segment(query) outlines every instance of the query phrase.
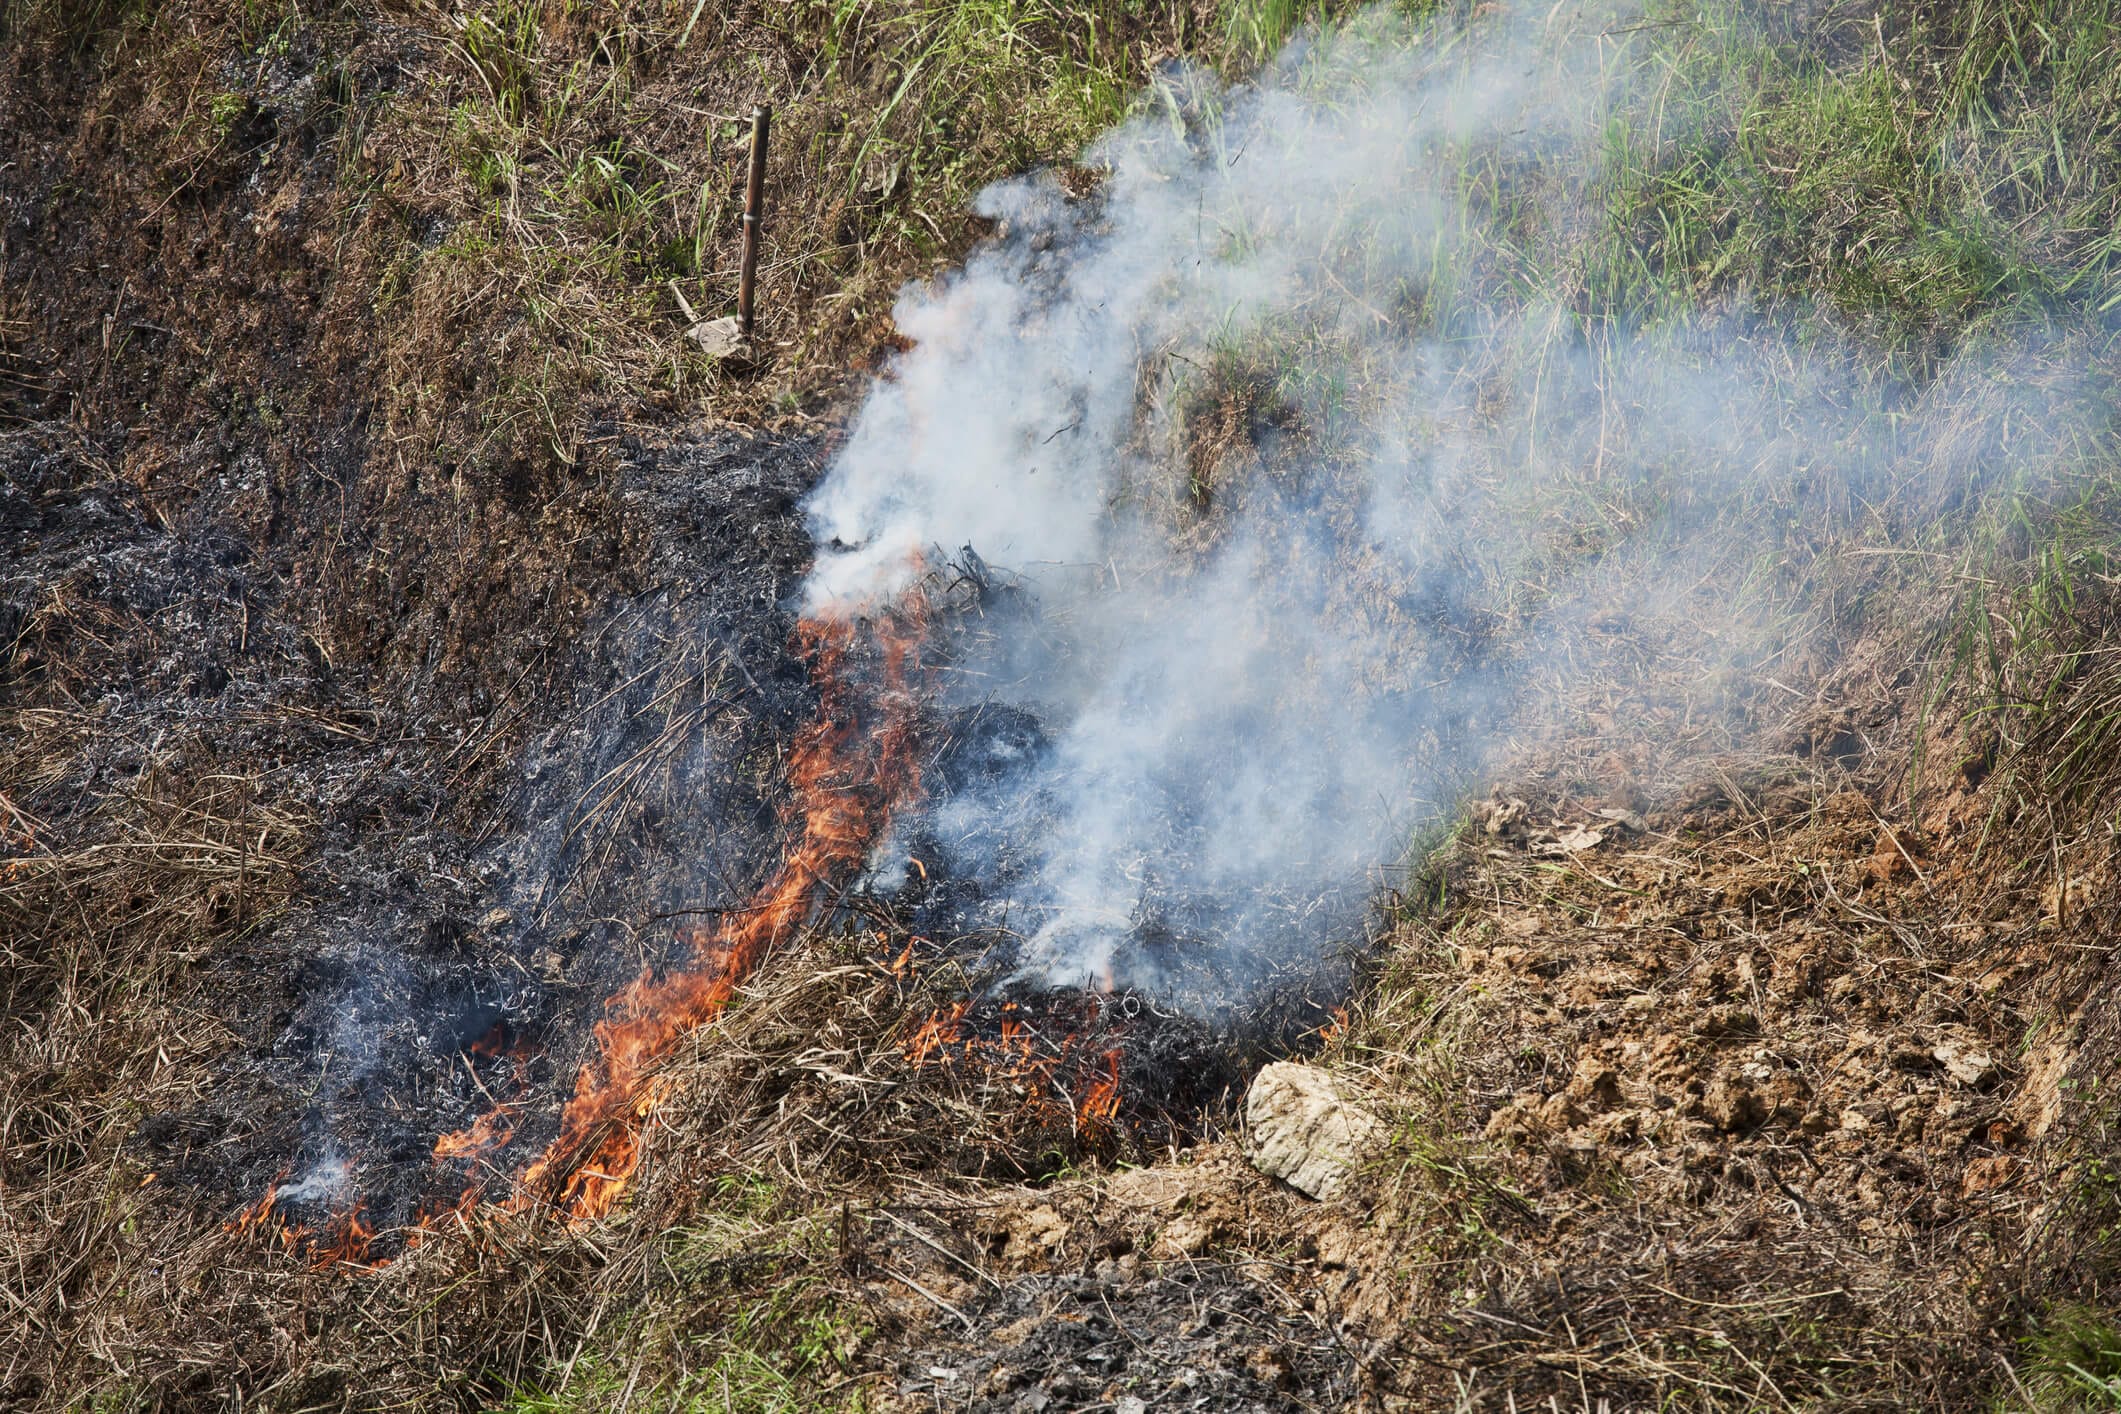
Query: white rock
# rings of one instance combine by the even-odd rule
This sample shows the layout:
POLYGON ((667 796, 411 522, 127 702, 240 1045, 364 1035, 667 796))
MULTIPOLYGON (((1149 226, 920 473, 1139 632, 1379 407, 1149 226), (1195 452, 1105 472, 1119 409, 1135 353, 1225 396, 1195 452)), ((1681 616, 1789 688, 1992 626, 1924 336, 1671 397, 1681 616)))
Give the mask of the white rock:
POLYGON ((685 332, 710 358, 723 359, 734 355, 742 350, 743 344, 739 321, 734 317, 724 317, 713 320, 698 322, 685 332))
POLYGON ((1253 1080, 1246 1101, 1249 1158, 1256 1168, 1318 1199, 1330 1199, 1337 1194, 1351 1171, 1382 1137, 1382 1125, 1372 1114, 1343 1098, 1326 1071, 1297 1062, 1279 1062, 1264 1067, 1253 1080))
POLYGON ((1949 1040, 1933 1048, 1933 1057, 1944 1067, 1951 1078, 1965 1085, 1977 1087, 1989 1079, 1995 1070, 1995 1063, 1991 1057, 1960 1041, 1949 1040))

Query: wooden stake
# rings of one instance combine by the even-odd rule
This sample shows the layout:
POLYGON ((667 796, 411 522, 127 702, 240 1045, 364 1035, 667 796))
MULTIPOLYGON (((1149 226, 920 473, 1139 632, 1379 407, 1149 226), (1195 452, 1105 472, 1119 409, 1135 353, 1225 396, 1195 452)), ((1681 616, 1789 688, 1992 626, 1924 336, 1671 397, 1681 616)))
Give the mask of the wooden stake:
POLYGON ((761 104, 754 108, 752 115, 752 139, 742 229, 742 241, 738 306, 739 335, 747 344, 752 338, 755 325, 755 289, 760 223, 763 212, 766 154, 771 111, 769 105, 761 104))

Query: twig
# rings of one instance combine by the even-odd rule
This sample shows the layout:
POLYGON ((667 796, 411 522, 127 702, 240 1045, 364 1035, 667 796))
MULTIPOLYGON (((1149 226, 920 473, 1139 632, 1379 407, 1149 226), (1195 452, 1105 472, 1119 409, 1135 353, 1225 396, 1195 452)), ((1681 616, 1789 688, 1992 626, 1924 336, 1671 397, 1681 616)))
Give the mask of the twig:
POLYGON ((962 1266, 997 1290, 1003 1290, 1002 1284, 979 1267, 941 1245, 914 1226, 901 1219, 886 1208, 878 1208, 877 1212, 907 1233, 937 1252, 962 1266))
POLYGON ((955 1317, 962 1322, 968 1332, 976 1329, 975 1324, 969 1316, 908 1276, 889 1266, 885 1266, 880 1269, 907 1286, 943 1311, 955 1317))

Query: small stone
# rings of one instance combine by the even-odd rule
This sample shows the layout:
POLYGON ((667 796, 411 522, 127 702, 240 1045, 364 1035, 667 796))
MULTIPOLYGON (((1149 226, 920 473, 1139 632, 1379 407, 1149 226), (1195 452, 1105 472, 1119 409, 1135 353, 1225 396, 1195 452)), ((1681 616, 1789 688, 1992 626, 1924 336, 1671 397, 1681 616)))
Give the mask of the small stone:
POLYGON ((1325 1070, 1296 1062, 1279 1062, 1265 1066, 1253 1080, 1246 1099, 1247 1146, 1252 1164, 1262 1173, 1278 1178, 1314 1198, 1329 1199, 1337 1195, 1354 1168, 1383 1137, 1383 1125, 1366 1110, 1343 1099, 1325 1070))
POLYGON ((1932 1052, 1934 1058, 1954 1081, 1975 1088, 1981 1087, 1993 1077, 1997 1067, 1991 1057, 1960 1041, 1947 1041, 1936 1046, 1932 1052))
POLYGON ((1198 1256, 1214 1242, 1218 1234, 1214 1225, 1196 1216, 1186 1215, 1177 1218, 1164 1226, 1157 1236, 1152 1248, 1152 1256, 1166 1260, 1177 1258, 1198 1256))
POLYGON ((1866 1132, 1872 1128, 1871 1120, 1859 1110, 1851 1108, 1844 1110, 1840 1120, 1840 1127, 1843 1132, 1858 1134, 1866 1132))

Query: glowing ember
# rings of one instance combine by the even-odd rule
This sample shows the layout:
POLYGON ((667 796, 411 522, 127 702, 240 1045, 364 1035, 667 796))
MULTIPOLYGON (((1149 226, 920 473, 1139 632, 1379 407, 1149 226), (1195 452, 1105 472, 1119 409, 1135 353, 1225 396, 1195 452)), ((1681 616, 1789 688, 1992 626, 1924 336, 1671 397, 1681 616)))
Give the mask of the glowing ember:
MULTIPOLYGON (((375 1233, 366 1220, 364 1210, 358 1201, 346 1213, 334 1219, 331 1227, 322 1239, 310 1243, 309 1254, 312 1268, 322 1269, 343 1265, 370 1270, 375 1268, 368 1260, 369 1247, 375 1233)), ((299 1229, 291 1229, 297 1236, 307 1236, 299 1229)))
POLYGON ((321 1234, 302 1224, 288 1222, 277 1206, 287 1190, 284 1172, 281 1180, 269 1187, 261 1199, 224 1224, 227 1231, 242 1232, 267 1227, 287 1251, 305 1250, 312 1267, 319 1270, 344 1265, 373 1270, 367 1255, 375 1233, 357 1196, 348 1209, 332 1218, 329 1227, 321 1234))
POLYGON ((1080 1137, 1097 1138, 1112 1129, 1124 1100, 1121 1076, 1121 1049, 1114 1042, 1124 1025, 1108 1026, 1094 1042, 1080 1017, 1070 1030, 1048 1029, 1060 1016, 1033 1017, 1018 1001, 1005 1001, 984 1023, 975 1023, 971 1001, 959 1001, 937 1011, 908 1034, 901 1049, 913 1066, 946 1068, 1018 1096, 1020 1117, 1037 1122, 1067 1122, 1080 1137))

